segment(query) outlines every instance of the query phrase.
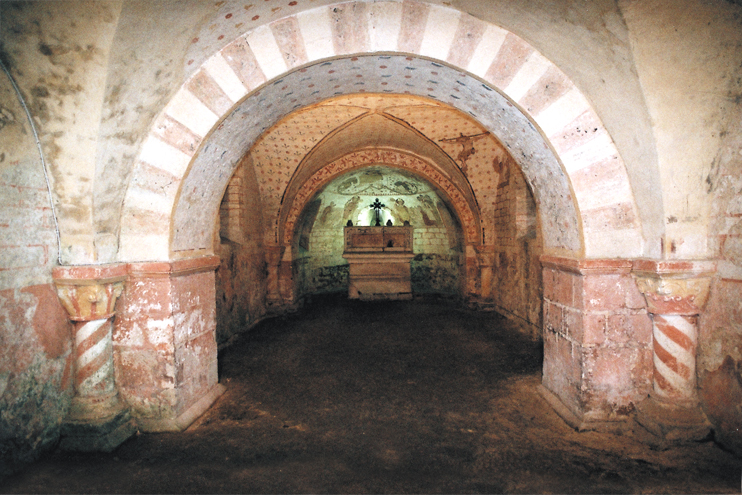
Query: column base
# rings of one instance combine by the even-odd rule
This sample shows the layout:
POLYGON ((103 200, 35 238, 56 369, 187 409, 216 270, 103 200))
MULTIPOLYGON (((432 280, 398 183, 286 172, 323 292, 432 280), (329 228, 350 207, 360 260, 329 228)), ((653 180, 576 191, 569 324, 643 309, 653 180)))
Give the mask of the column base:
POLYGON ((106 418, 90 420, 79 420, 69 419, 62 423, 60 448, 67 451, 86 452, 111 452, 138 431, 136 424, 127 408, 122 408, 117 412, 106 418))
POLYGON ((602 420, 589 418, 584 414, 576 414, 566 406, 558 396, 549 390, 543 385, 539 385, 537 389, 539 394, 554 410, 561 419, 571 427, 579 432, 588 431, 595 431, 603 433, 612 433, 619 434, 627 430, 630 418, 626 417, 620 417, 612 421, 602 420))
POLYGON ((217 384, 206 394, 188 409, 175 418, 151 418, 141 417, 137 419, 142 432, 179 432, 185 430, 210 408, 215 401, 226 391, 226 387, 221 384, 217 384))
POLYGON ((650 397, 637 405, 635 421, 648 431, 663 440, 669 442, 699 441, 708 437, 711 431, 711 425, 699 405, 691 406, 686 406, 664 403, 650 397))

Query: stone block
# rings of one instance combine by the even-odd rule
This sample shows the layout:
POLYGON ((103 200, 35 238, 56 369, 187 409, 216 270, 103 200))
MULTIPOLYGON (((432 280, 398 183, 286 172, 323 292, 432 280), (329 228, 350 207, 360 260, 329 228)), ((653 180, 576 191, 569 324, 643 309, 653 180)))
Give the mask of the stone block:
POLYGON ((586 310, 599 311, 610 311, 625 308, 626 304, 625 284, 623 280, 624 276, 613 274, 601 274, 597 275, 588 275, 584 276, 582 298, 583 298, 586 310))
POLYGON ((166 318, 172 313, 171 300, 171 284, 169 279, 164 277, 150 278, 142 278, 137 276, 130 278, 126 285, 119 304, 120 310, 119 315, 126 317, 133 315, 146 315, 152 318, 166 318))
POLYGON ((632 389, 634 384, 632 366, 636 361, 636 349, 624 347, 599 347, 585 349, 583 357, 585 384, 586 388, 594 391, 600 389, 615 391, 626 391, 632 389))
POLYGON ((175 404, 166 391, 174 389, 174 368, 172 357, 153 350, 126 350, 114 348, 114 364, 116 371, 116 382, 122 397, 131 407, 135 417, 155 417, 172 410, 175 404))
POLYGON ((267 80, 256 58, 249 45, 242 40, 238 40, 226 46, 221 53, 227 63, 235 73, 242 84, 249 89, 255 89, 267 80))
POLYGON ((569 308, 564 308, 563 313, 563 327, 565 333, 569 339, 575 342, 582 342, 584 337, 584 315, 582 311, 569 308))
POLYGON ((209 374, 209 363, 217 358, 217 348, 213 333, 207 332, 189 341, 176 349, 175 357, 177 370, 176 379, 178 383, 191 380, 202 375, 205 376, 209 374))
POLYGON ((604 343, 606 339, 606 317, 604 314, 594 313, 586 313, 583 318, 583 337, 582 342, 586 345, 599 345, 604 343))
POLYGON ((633 341, 634 337, 631 325, 632 321, 627 313, 616 313, 607 315, 606 320, 606 340, 612 344, 624 344, 633 341))
POLYGON ((173 337, 175 345, 179 346, 189 341, 196 336, 208 331, 212 331, 216 328, 214 316, 211 312, 207 313, 201 308, 193 308, 192 310, 185 312, 178 313, 174 315, 174 332, 173 337))
POLYGON ((228 96, 206 70, 201 69, 189 80, 186 86, 198 99, 216 115, 221 115, 227 112, 233 104, 232 100, 228 96))
POLYGON ((544 268, 542 273, 543 287, 543 296, 545 300, 556 301, 555 270, 550 268, 544 268))
POLYGON ((488 81, 500 88, 506 88, 511 80, 512 80, 534 50, 526 43, 521 39, 509 32, 502 44, 495 58, 484 77, 488 81))
POLYGON ((153 134, 163 141, 167 143, 185 154, 193 154, 200 144, 201 138, 195 134, 182 124, 164 113, 158 119, 153 129, 153 134))
POLYGON ((636 405, 648 396, 650 385, 649 378, 652 372, 651 353, 641 348, 619 347, 604 347, 587 350, 585 358, 585 379, 583 383, 582 404, 583 421, 600 423, 626 420, 634 410, 636 405))
POLYGON ((172 309, 174 313, 184 313, 207 304, 205 298, 213 294, 213 287, 214 283, 213 276, 210 278, 204 274, 193 274, 173 277, 172 281, 173 299, 173 305, 172 309), (208 289, 211 284, 212 290, 208 289))
POLYGON ((636 313, 630 313, 628 316, 628 325, 634 342, 640 345, 647 346, 651 345, 652 341, 652 321, 650 315, 643 311, 636 313))
POLYGON ((429 6, 423 3, 411 2, 403 2, 402 11, 402 17, 397 47, 396 48, 400 51, 416 53, 419 52, 424 33, 423 27, 427 18, 429 11, 429 6))
POLYGON ((556 396, 572 413, 577 413, 580 409, 578 390, 579 376, 579 369, 575 369, 571 353, 570 342, 553 333, 545 333, 544 340, 543 386, 556 396))
POLYGON ((161 352, 171 352, 174 345, 173 330, 174 332, 174 322, 172 316, 161 318, 147 318, 146 315, 137 315, 137 317, 130 319, 132 326, 132 330, 138 329, 142 332, 145 347, 151 346, 161 352))
POLYGON ((365 3, 349 3, 332 9, 330 14, 333 33, 333 43, 336 54, 348 54, 366 51, 369 42, 367 25, 368 19, 366 12, 367 7, 365 3))
POLYGON ((555 288, 557 301, 565 305, 573 308, 582 309, 583 303, 580 297, 580 291, 582 284, 582 280, 579 275, 569 272, 563 272, 561 271, 556 273, 555 282, 555 288))
POLYGON ((563 322, 562 307, 558 306, 548 300, 544 302, 544 330, 550 332, 559 334, 563 332, 563 322))

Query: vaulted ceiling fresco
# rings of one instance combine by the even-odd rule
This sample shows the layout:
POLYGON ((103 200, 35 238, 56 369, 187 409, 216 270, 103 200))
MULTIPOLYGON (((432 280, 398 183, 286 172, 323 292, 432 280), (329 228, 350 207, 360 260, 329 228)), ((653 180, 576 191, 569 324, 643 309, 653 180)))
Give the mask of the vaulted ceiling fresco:
POLYGON ((445 176, 463 190, 470 189, 481 213, 482 226, 489 236, 493 230, 494 209, 499 175, 513 160, 498 141, 470 116, 435 100, 403 95, 359 94, 331 99, 291 114, 265 132, 250 151, 263 201, 265 225, 274 225, 290 184, 296 182, 298 188, 314 170, 301 170, 325 166, 342 155, 363 149, 384 148, 401 149, 413 155, 421 156, 438 166, 445 176))

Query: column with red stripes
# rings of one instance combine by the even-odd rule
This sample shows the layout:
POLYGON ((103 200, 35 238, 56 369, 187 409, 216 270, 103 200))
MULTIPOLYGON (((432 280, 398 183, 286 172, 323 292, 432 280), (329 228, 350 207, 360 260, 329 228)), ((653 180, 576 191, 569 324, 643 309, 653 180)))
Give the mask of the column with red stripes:
POLYGON ((637 406, 637 421, 650 431, 667 440, 695 440, 704 438, 710 432, 710 424, 699 406, 696 369, 696 356, 698 335, 697 320, 703 309, 709 293, 711 278, 715 270, 714 263, 702 261, 656 261, 642 260, 634 263, 634 272, 639 288, 646 298, 648 311, 653 323, 653 384, 649 398, 637 406))
POLYGON ((132 435, 136 428, 128 409, 120 398, 114 380, 112 321, 114 317, 116 300, 122 294, 126 268, 124 264, 90 267, 57 267, 53 273, 58 295, 75 326, 74 349, 75 356, 74 369, 74 394, 69 414, 62 426, 61 447, 68 450, 83 451, 110 451, 132 435))

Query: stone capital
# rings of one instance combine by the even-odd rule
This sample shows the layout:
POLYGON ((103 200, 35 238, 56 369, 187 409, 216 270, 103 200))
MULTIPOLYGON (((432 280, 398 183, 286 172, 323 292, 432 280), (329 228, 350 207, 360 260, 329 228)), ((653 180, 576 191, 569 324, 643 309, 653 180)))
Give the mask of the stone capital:
POLYGON ((678 315, 693 316, 701 313, 708 298, 712 278, 715 271, 715 263, 707 261, 667 261, 639 260, 634 263, 633 274, 637 282, 638 289, 645 295, 649 313, 664 315, 678 315))
POLYGON ((126 265, 118 264, 115 265, 55 267, 53 271, 53 277, 58 296, 63 306, 67 311, 72 321, 83 322, 110 318, 115 314, 115 302, 123 290, 126 273, 126 265))

